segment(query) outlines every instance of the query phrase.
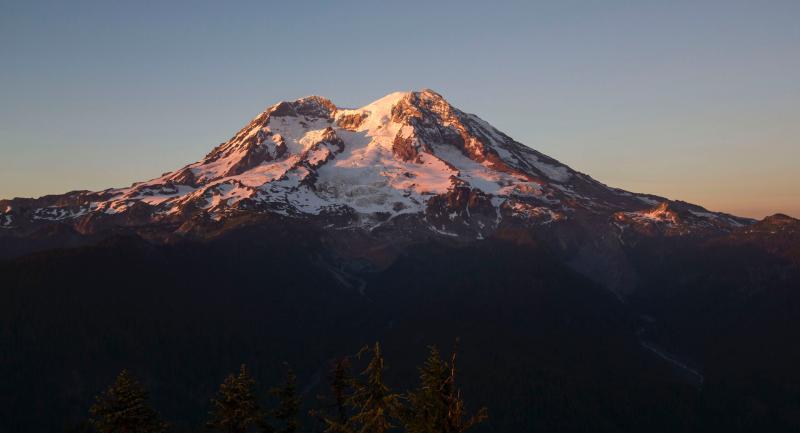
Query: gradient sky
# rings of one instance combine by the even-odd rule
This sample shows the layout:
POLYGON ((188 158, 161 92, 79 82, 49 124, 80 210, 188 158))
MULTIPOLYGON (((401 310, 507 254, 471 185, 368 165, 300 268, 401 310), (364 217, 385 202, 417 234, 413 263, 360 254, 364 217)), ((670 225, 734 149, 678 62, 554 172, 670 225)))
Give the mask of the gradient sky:
POLYGON ((800 218, 800 1, 558 1, 548 2, 396 1, 264 2, 72 1, 0 0, 0 198, 130 185, 199 159, 217 144, 224 141, 268 105, 315 93, 331 98, 338 106, 360 106, 393 91, 432 88, 464 111, 476 113, 512 137, 610 185, 694 202, 711 209, 757 218, 780 211, 800 218))

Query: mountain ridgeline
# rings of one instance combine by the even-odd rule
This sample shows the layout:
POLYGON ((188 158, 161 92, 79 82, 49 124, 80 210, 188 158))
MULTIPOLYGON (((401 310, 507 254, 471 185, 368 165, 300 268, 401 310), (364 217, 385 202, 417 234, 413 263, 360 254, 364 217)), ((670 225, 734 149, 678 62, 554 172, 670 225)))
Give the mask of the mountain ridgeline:
POLYGON ((131 371, 151 392, 152 405, 177 432, 192 431, 205 420, 220 381, 244 362, 258 383, 280 383, 288 362, 293 368, 305 415, 325 388, 330 363, 372 341, 381 341, 391 365, 384 378, 393 389, 412 390, 427 346, 449 347, 457 337, 460 342, 460 380, 468 408, 488 407, 491 417, 470 432, 798 431, 800 423, 800 317, 800 221, 780 214, 758 221, 710 211, 694 204, 609 187, 516 141, 474 115, 459 111, 434 91, 393 93, 359 109, 345 109, 317 96, 275 104, 197 162, 129 187, 0 201, 0 406, 7 410, 0 420, 0 432, 64 431, 81 425, 97 395, 123 370, 131 371))

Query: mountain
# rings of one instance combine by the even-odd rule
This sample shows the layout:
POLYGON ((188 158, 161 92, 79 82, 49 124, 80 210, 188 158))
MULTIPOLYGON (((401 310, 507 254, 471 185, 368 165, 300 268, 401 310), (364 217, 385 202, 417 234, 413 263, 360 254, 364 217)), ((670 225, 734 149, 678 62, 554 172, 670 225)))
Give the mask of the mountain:
POLYGON ((132 232, 152 240, 167 241, 184 238, 217 236, 238 224, 251 224, 266 217, 302 220, 330 230, 358 231, 399 243, 436 236, 468 241, 483 239, 505 230, 535 226, 578 226, 624 233, 628 227, 641 232, 677 235, 701 232, 728 232, 754 222, 749 219, 711 212, 699 206, 645 194, 637 194, 609 187, 510 138, 478 117, 456 109, 434 90, 394 93, 358 109, 341 109, 325 98, 314 96, 272 105, 201 160, 151 180, 123 188, 95 192, 81 191, 32 199, 0 200, 0 235, 8 238, 5 256, 19 254, 12 245, 27 253, 34 248, 96 239, 103 232, 132 232))
POLYGON ((410 388, 428 343, 447 348, 460 338, 464 394, 470 408, 488 405, 491 421, 475 431, 632 432, 696 432, 799 431, 800 423, 800 351, 794 343, 800 335, 800 220, 778 214, 758 221, 710 211, 694 204, 612 188, 516 141, 474 115, 457 110, 434 91, 394 93, 356 110, 340 108, 317 96, 272 105, 198 162, 126 188, 0 201, 0 382, 1 432, 60 431, 80 423, 93 399, 123 367, 141 377, 152 393, 155 407, 181 431, 197 431, 219 381, 245 361, 262 385, 281 381, 285 361, 295 369, 307 410, 315 405, 331 361, 380 339, 390 365, 386 379, 401 390, 410 388))
MULTIPOLYGON (((503 218, 521 219, 540 224, 621 212, 617 220, 677 222, 673 214, 647 210, 669 202, 653 195, 635 194, 606 186, 510 138, 478 117, 456 109, 434 91, 426 91, 393 93, 359 109, 339 109, 329 100, 316 96, 275 104, 260 114, 228 141, 215 148, 201 160, 160 177, 125 188, 91 192, 82 191, 32 200, 18 199, 0 202, 2 227, 25 232, 54 221, 68 222, 80 233, 90 233, 109 226, 134 227, 153 223, 180 233, 190 231, 193 219, 219 221, 243 213, 261 212, 300 218, 328 218, 338 226, 355 226, 371 230, 405 216, 415 216, 435 234, 457 226, 457 232, 483 236, 497 228, 503 218), (463 208, 466 203, 477 215, 468 215, 463 208)), ((744 225, 748 220, 710 212, 698 206, 678 204, 690 223, 727 228, 744 225)))

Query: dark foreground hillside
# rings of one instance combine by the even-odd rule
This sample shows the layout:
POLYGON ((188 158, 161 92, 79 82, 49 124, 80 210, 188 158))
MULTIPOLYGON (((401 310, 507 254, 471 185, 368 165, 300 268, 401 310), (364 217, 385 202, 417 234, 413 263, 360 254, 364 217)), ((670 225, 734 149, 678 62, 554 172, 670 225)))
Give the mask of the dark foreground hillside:
POLYGON ((706 245, 685 255, 686 245, 641 245, 628 251, 638 272, 638 291, 626 301, 569 269, 540 247, 493 239, 460 247, 431 241, 410 248, 388 268, 378 271, 340 263, 324 254, 320 238, 312 231, 260 227, 237 232, 212 242, 152 245, 133 237, 114 238, 95 246, 41 253, 0 263, 0 399, 2 432, 64 431, 84 420, 94 399, 122 369, 129 369, 151 391, 153 406, 180 431, 200 431, 221 380, 245 362, 264 392, 283 378, 285 361, 295 369, 307 412, 324 389, 327 369, 334 358, 354 353, 364 344, 380 340, 387 360, 388 382, 400 392, 415 385, 417 366, 424 360, 430 343, 447 350, 460 337, 461 385, 469 408, 488 407, 490 418, 474 431, 499 432, 544 431, 554 432, 795 431, 800 425, 800 350, 797 343, 800 332, 800 279, 795 265, 749 245, 706 245))

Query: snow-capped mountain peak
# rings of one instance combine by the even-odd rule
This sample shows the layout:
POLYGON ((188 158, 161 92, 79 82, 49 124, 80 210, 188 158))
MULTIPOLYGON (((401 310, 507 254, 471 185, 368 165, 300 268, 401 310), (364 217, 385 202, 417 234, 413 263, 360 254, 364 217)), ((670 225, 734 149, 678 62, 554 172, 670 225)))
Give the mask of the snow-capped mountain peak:
MULTIPOLYGON (((656 197, 639 195, 608 187, 510 138, 477 116, 460 111, 431 89, 414 92, 395 92, 357 109, 338 108, 332 101, 316 95, 269 106, 232 137, 198 161, 154 179, 123 188, 94 192, 79 192, 27 201, 19 199, 1 202, 0 227, 9 229, 55 221, 66 222, 87 233, 105 226, 138 226, 152 224, 180 227, 197 218, 218 221, 243 213, 274 214, 295 218, 335 217, 339 226, 375 227, 404 215, 411 215, 436 233, 452 235, 466 231, 481 236, 498 227, 505 218, 533 224, 547 224, 584 215, 609 219, 616 212, 639 212, 667 200, 656 197)), ((692 209, 712 219, 723 218, 696 206, 692 209)))

